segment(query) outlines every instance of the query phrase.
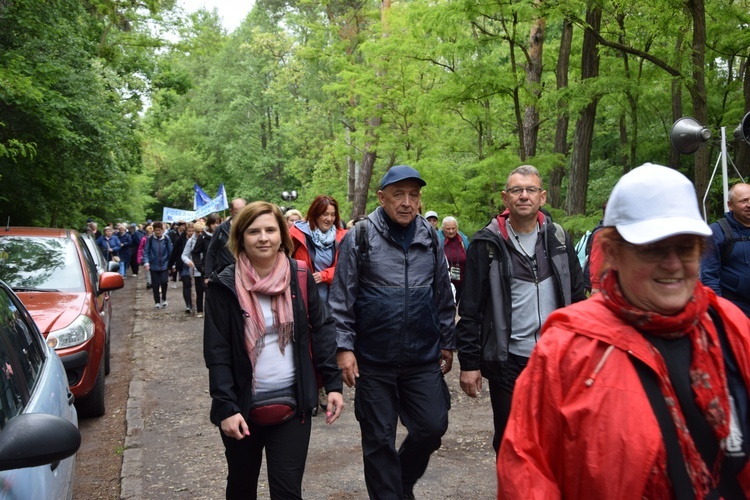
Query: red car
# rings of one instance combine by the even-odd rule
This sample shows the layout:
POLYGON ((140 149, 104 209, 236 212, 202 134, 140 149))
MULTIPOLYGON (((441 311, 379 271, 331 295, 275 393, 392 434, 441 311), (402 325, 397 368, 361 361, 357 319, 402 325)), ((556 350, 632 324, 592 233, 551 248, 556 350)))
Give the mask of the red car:
POLYGON ((62 360, 71 390, 76 399, 79 416, 102 416, 105 412, 105 380, 109 340, 110 321, 112 308, 109 292, 124 287, 122 276, 116 272, 98 272, 95 259, 80 235, 74 230, 22 227, 0 228, 0 280, 4 280, 16 293, 26 307, 50 346, 54 348, 62 360))

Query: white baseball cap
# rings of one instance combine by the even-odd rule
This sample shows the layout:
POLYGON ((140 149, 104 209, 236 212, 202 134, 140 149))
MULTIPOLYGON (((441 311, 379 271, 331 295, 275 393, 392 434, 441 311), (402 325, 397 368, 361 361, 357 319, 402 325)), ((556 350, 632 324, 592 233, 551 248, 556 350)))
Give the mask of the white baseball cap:
POLYGON ((616 184, 607 203, 603 226, 614 226, 626 241, 633 244, 646 244, 680 234, 690 234, 709 237, 713 233, 701 216, 694 187, 691 181, 677 170, 656 164, 646 163, 625 174, 616 184))
POLYGON ((426 211, 425 217, 426 219, 432 217, 438 219, 438 215, 437 212, 433 211, 428 211, 427 213, 426 211))

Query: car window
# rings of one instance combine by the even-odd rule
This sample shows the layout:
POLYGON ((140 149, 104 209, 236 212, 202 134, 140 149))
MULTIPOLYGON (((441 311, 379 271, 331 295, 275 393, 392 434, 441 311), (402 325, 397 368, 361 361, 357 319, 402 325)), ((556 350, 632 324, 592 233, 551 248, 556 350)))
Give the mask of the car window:
POLYGON ((49 290, 79 292, 85 291, 85 287, 79 258, 74 242, 68 238, 46 238, 36 237, 2 236, 0 240, 0 278, 16 291, 41 290, 49 290))
POLYGON ((38 334, 34 332, 30 317, 21 309, 16 301, 4 288, 0 288, 0 430, 12 418, 21 412, 28 401, 30 392, 36 384, 42 369, 44 357, 38 334))
POLYGON ((86 271, 89 275, 89 280, 94 286, 98 292, 98 282, 99 272, 96 265, 96 261, 94 256, 90 253, 89 249, 83 239, 79 237, 79 245, 81 249, 84 254, 84 260, 86 264, 86 271))

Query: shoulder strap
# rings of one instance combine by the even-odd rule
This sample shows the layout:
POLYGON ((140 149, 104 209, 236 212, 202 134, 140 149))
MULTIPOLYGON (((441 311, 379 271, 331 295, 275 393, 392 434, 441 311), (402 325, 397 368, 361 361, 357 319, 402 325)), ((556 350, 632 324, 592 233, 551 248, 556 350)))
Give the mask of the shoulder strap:
POLYGON ((721 257, 721 262, 724 266, 730 259, 734 244, 735 240, 734 236, 728 221, 725 217, 721 217, 717 222, 724 234, 724 244, 722 248, 721 257))
POLYGON ((673 419, 670 415, 666 402, 660 388, 656 376, 648 366, 635 357, 630 357, 640 379, 660 428, 667 454, 667 472, 674 491, 674 498, 681 499, 694 499, 695 495, 692 488, 692 483, 688 474, 673 419))
POLYGON ((360 259, 359 264, 368 257, 369 247, 369 241, 367 233, 368 229, 369 219, 365 219, 360 221, 356 222, 355 227, 355 240, 359 251, 360 259))
POLYGON ((307 274, 308 272, 306 264, 304 261, 294 259, 297 264, 297 272, 298 284, 302 298, 304 302, 306 310, 308 306, 307 274))
POLYGON ((555 222, 553 222, 553 224, 555 228, 555 236, 561 245, 565 245, 566 243, 566 233, 563 227, 559 224, 555 222))

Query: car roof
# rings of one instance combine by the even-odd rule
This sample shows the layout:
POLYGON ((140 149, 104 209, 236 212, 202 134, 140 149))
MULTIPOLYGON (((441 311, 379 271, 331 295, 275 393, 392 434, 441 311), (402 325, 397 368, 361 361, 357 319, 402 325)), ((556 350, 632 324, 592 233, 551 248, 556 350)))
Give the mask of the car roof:
POLYGON ((19 227, 9 226, 0 230, 0 237, 9 235, 18 236, 49 237, 71 237, 71 232, 75 232, 75 231, 63 228, 51 228, 29 227, 19 227))

